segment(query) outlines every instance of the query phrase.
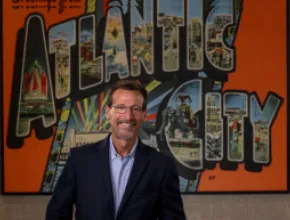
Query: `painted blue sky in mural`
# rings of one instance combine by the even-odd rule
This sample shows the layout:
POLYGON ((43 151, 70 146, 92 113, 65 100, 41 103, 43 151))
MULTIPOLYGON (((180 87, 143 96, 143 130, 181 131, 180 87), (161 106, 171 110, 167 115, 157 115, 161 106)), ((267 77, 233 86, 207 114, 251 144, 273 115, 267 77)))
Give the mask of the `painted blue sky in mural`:
POLYGON ((57 25, 51 28, 50 31, 50 37, 56 38, 61 37, 65 37, 65 38, 69 44, 70 44, 74 43, 75 39, 74 40, 75 26, 75 22, 73 21, 69 21, 62 24, 57 25))

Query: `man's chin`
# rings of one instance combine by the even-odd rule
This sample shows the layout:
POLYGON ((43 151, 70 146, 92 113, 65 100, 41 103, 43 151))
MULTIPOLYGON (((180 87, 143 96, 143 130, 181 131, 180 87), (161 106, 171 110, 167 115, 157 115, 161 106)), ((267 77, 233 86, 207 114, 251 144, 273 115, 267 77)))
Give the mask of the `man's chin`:
POLYGON ((127 134, 117 133, 118 138, 124 140, 131 140, 135 138, 135 135, 133 134, 127 134))

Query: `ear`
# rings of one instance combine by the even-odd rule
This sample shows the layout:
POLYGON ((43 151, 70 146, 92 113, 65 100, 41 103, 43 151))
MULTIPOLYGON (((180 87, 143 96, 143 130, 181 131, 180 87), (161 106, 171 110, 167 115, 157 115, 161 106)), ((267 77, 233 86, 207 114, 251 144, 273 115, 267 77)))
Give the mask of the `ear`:
POLYGON ((110 110, 111 110, 109 106, 107 105, 106 104, 105 111, 106 115, 106 119, 110 119, 110 110))

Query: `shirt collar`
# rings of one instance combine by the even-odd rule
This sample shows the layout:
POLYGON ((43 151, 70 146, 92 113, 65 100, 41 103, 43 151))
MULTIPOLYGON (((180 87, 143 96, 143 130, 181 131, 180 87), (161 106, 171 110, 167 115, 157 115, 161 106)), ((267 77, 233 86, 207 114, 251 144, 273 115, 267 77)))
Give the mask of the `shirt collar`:
MULTIPOLYGON (((120 155, 117 153, 112 140, 112 136, 111 135, 109 140, 110 154, 112 159, 113 159, 120 155)), ((137 138, 135 143, 133 147, 130 152, 126 157, 131 156, 133 156, 134 157, 138 143, 138 138, 137 138)))

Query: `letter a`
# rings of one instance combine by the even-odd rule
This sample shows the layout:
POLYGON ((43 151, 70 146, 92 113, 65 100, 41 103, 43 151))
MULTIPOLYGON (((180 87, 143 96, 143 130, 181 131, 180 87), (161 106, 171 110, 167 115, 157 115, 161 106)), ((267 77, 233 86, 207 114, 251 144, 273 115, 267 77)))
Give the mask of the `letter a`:
POLYGON ((44 24, 42 17, 38 15, 32 15, 27 19, 25 31, 24 47, 21 74, 21 82, 20 86, 21 88, 18 103, 16 131, 16 137, 24 137, 30 134, 31 126, 31 122, 38 119, 39 120, 35 125, 36 135, 40 137, 46 137, 45 132, 42 128, 47 128, 53 125, 56 121, 56 113, 53 94, 50 69, 46 44, 44 24))

